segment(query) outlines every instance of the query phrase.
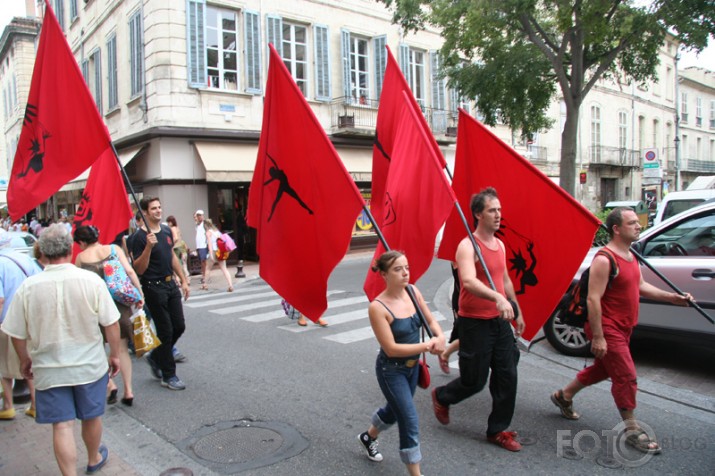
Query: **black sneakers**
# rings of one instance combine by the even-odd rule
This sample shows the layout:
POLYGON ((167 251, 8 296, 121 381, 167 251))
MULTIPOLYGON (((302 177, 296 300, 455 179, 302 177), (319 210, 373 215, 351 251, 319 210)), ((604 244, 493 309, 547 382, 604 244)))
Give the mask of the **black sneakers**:
POLYGON ((375 462, 381 462, 383 459, 383 457, 377 448, 378 444, 377 439, 372 439, 366 431, 357 437, 361 444, 363 448, 366 452, 368 459, 375 462))
POLYGON ((151 373, 154 378, 158 380, 162 379, 162 373, 158 366, 154 361, 151 356, 151 354, 149 354, 145 356, 145 358, 150 367, 151 373))

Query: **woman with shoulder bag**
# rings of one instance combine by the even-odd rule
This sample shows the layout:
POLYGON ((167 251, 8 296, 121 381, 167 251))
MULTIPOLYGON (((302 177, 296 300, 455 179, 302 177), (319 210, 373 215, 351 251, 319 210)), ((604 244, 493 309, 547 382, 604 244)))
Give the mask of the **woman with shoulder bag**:
POLYGON ((226 261, 228 257, 228 252, 219 249, 218 241, 221 236, 220 232, 210 219, 206 218, 203 223, 206 230, 207 243, 209 259, 208 257, 204 278, 204 283, 200 288, 207 291, 210 278, 210 272, 213 268, 214 264, 218 263, 219 267, 225 278, 228 284, 228 292, 234 292, 233 284, 231 276, 226 267, 226 261))
POLYGON ((379 257, 372 268, 373 272, 379 272, 386 284, 386 289, 375 298, 368 308, 370 323, 381 348, 376 361, 376 374, 379 385, 388 403, 373 414, 369 429, 357 437, 370 460, 378 462, 383 459, 377 448, 377 435, 397 422, 399 431, 399 446, 400 458, 406 466, 410 476, 420 476, 421 449, 420 451, 418 415, 413 400, 419 374, 419 354, 426 352, 439 355, 445 350, 445 339, 440 326, 431 313, 418 289, 412 285, 419 306, 434 336, 428 341, 420 343, 421 320, 407 290, 409 283, 409 268, 407 259, 400 251, 388 251, 379 257))
MULTIPOLYGON (((128 341, 133 338, 133 326, 131 321, 132 309, 129 301, 134 300, 131 305, 141 308, 143 304, 143 297, 139 280, 122 249, 114 245, 103 245, 98 242, 99 236, 99 230, 93 226, 79 226, 74 233, 74 240, 82 251, 77 255, 75 266, 97 273, 107 283, 107 273, 124 273, 129 279, 134 289, 129 291, 133 296, 127 295, 123 303, 117 302, 117 297, 113 294, 116 306, 120 313, 119 325, 121 338, 120 359, 120 370, 124 386, 124 395, 121 401, 124 405, 132 406, 134 397, 132 385, 132 363, 128 351, 128 341)), ((118 390, 115 383, 110 379, 108 385, 109 393, 107 403, 111 404, 116 403, 118 390)))

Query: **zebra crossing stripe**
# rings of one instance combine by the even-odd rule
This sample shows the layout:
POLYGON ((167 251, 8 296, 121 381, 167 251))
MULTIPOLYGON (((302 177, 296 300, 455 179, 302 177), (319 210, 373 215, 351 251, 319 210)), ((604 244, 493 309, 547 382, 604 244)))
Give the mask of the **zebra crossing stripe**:
POLYGON ((328 336, 324 337, 324 339, 336 342, 343 344, 347 344, 375 337, 372 328, 369 326, 361 328, 328 336))
MULTIPOLYGON (((217 299, 211 300, 206 300, 195 303, 187 302, 184 306, 192 308, 198 308, 233 303, 252 300, 254 299, 266 297, 273 297, 277 295, 273 290, 264 293, 248 294, 240 296, 223 297, 224 295, 217 296, 217 299)), ((226 293, 230 295, 234 293, 226 293)))
MULTIPOLYGON (((323 316, 329 326, 342 324, 353 321, 363 319, 367 317, 367 309, 358 310, 332 315, 323 316)), ((295 325, 288 325, 284 326, 281 326, 280 329, 298 333, 306 332, 320 329, 320 326, 308 326, 304 327, 295 325)))
MULTIPOLYGON (((282 310, 280 307, 281 301, 277 299, 275 300, 270 300, 258 302, 242 305, 223 308, 212 310, 209 312, 216 314, 223 315, 248 311, 256 311, 260 309, 268 308, 272 307, 277 308, 279 312, 276 318, 281 318, 282 310)), ((327 293, 328 296, 345 292, 342 290, 329 290, 327 293)), ((252 295, 246 299, 251 299, 260 295, 252 295)), ((270 296, 278 296, 275 292, 271 292, 270 296)), ((242 320, 247 320, 246 318, 242 318, 242 320)), ((264 297, 266 296, 259 296, 264 297)))
POLYGON ((210 293, 192 294, 188 302, 188 303, 192 303, 196 301, 201 300, 213 299, 218 297, 229 296, 254 292, 261 292, 272 289, 266 285, 262 285, 260 286, 240 287, 236 287, 235 291, 231 293, 225 291, 216 293, 208 292, 210 293))

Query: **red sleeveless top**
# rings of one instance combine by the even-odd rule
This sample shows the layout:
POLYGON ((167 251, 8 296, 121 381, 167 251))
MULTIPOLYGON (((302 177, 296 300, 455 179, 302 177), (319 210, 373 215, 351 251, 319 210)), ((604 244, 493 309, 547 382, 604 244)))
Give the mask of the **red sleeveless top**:
POLYGON ((630 331, 637 323, 639 311, 639 287, 641 276, 640 268, 637 260, 628 261, 614 253, 619 267, 619 272, 605 292, 601 300, 602 316, 602 326, 607 327, 614 327, 618 329, 630 331))
MULTIPOLYGON (((498 317, 499 313, 497 310, 495 302, 475 296, 465 289, 460 278, 459 312, 459 316, 468 318, 487 319, 498 317)), ((475 238, 480 247, 485 263, 495 285, 497 290, 500 294, 505 295, 504 287, 505 257, 501 241, 497 238, 498 246, 496 250, 489 249, 480 240, 475 238)), ((483 268, 480 262, 476 260, 475 264, 478 279, 488 287, 490 286, 483 268)))

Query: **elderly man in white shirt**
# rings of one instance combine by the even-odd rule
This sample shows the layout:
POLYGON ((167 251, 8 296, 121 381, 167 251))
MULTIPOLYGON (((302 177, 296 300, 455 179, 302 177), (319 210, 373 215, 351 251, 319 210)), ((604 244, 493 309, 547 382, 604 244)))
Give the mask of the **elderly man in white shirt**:
POLYGON ((101 417, 105 409, 107 379, 119 371, 120 334, 118 325, 119 313, 104 281, 95 273, 77 268, 71 262, 73 239, 61 223, 46 228, 39 240, 39 250, 49 262, 43 272, 27 278, 17 290, 1 328, 6 334, 10 335, 20 360, 21 370, 25 378, 34 379, 36 392, 36 422, 53 424, 53 442, 55 456, 62 475, 76 474, 77 458, 74 434, 74 420, 82 420, 82 435, 88 454, 87 475, 99 471, 108 460, 108 449, 101 443, 102 429, 101 417), (110 350, 109 363, 105 353, 100 325, 104 327, 110 350))

